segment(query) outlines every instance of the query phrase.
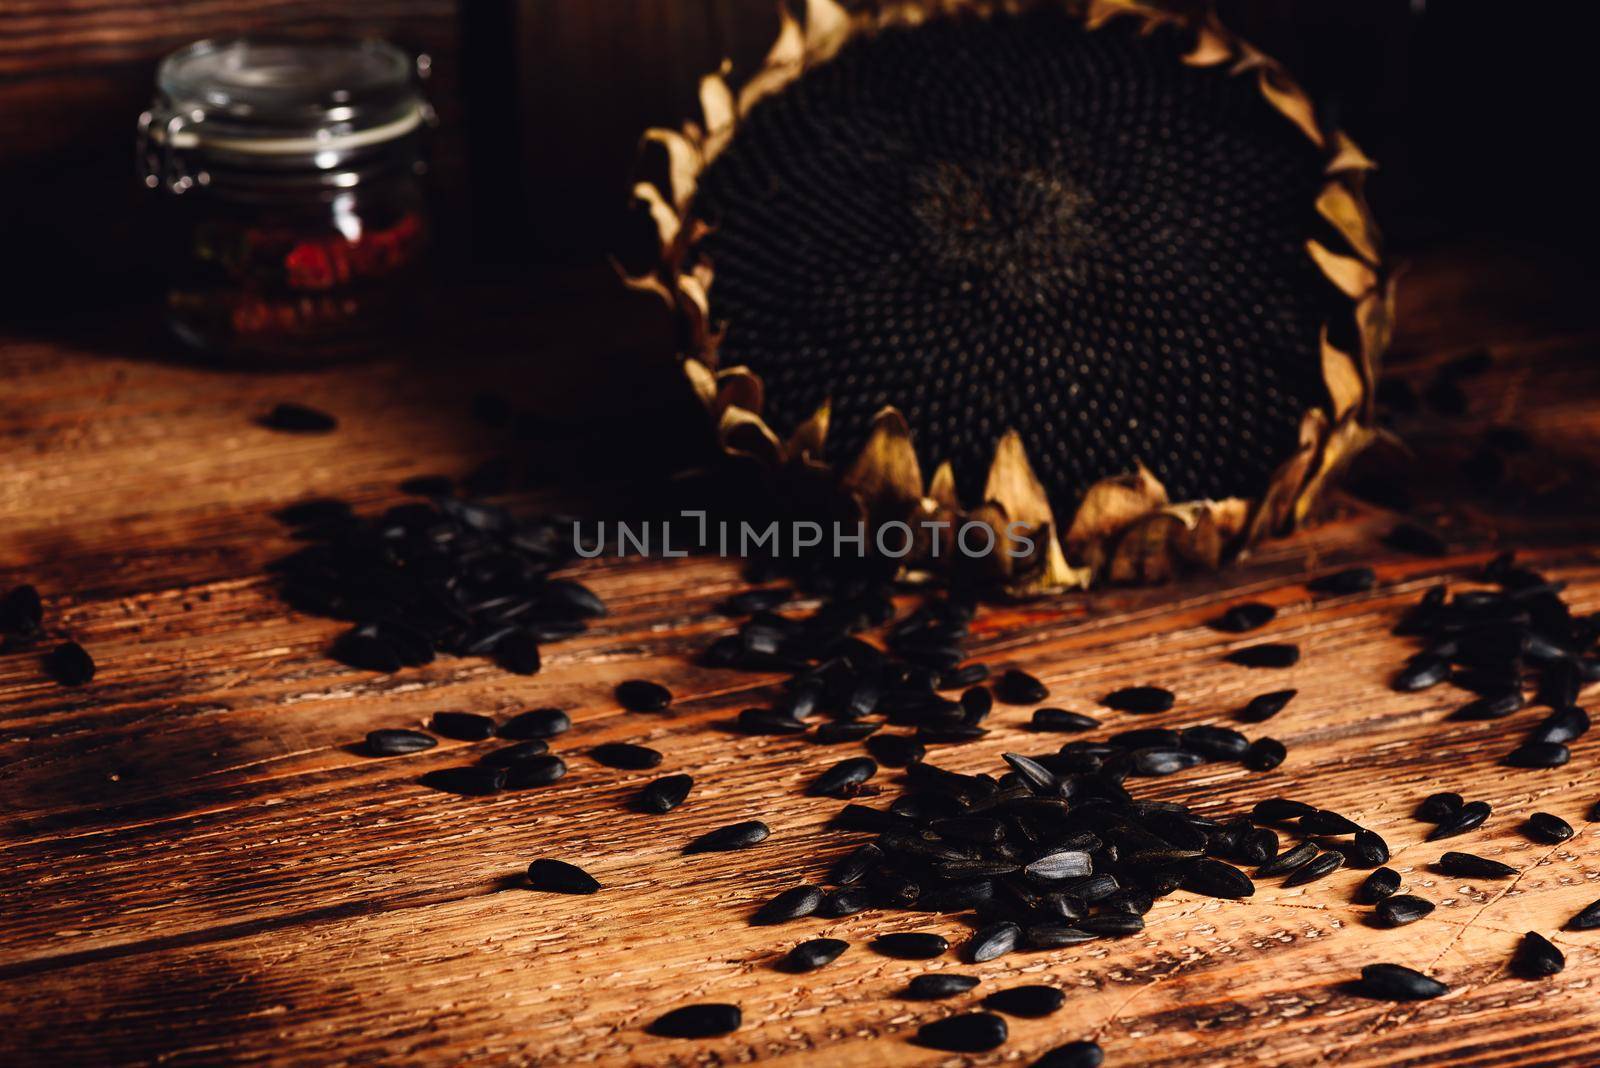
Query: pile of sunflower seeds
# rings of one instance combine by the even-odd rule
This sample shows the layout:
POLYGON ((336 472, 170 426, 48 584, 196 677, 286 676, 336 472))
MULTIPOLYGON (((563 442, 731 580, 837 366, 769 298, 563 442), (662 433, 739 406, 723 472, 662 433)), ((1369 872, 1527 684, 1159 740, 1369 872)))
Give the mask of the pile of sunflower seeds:
MULTIPOLYGON (((23 584, 13 588, 0 597, 0 655, 34 649, 47 638, 42 600, 34 585, 23 584)), ((95 661, 85 648, 75 641, 68 640, 55 645, 39 656, 39 662, 45 673, 60 685, 72 687, 84 685, 93 680, 96 670, 95 661)))

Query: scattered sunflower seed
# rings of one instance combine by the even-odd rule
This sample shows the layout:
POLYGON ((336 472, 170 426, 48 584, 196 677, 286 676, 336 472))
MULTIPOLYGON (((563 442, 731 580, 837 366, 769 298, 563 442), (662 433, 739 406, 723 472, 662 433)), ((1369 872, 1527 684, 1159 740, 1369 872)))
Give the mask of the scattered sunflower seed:
POLYGON ((1021 940, 1022 932, 1018 925, 1009 921, 1001 921, 984 926, 976 931, 964 948, 967 959, 973 963, 980 963, 995 959, 1014 950, 1021 940))
POLYGON ((406 729, 380 729, 368 733, 366 737, 366 749, 373 756, 389 756, 413 753, 433 748, 437 745, 437 740, 428 734, 419 731, 406 729))
POLYGON ((515 740, 546 739, 565 733, 572 727, 571 720, 565 712, 556 708, 540 708, 521 713, 508 720, 499 727, 498 734, 503 738, 515 740))
POLYGON ((1306 583, 1307 588, 1315 593, 1338 594, 1352 594, 1372 589, 1376 583, 1376 573, 1369 567, 1353 567, 1313 579, 1306 583))
POLYGON ((563 759, 555 755, 530 756, 507 765, 502 769, 506 774, 505 787, 511 789, 520 789, 551 784, 565 776, 568 769, 563 759))
POLYGON ((922 932, 900 932, 880 935, 872 940, 871 948, 884 955, 901 959, 928 959, 942 955, 949 949, 947 940, 938 934, 922 932))
POLYGON ((634 679, 621 682, 615 689, 615 696, 621 707, 634 712, 651 712, 663 710, 669 706, 673 697, 667 688, 655 682, 634 679))
POLYGON ((1506 756, 1505 763, 1509 766, 1528 769, 1548 769, 1563 766, 1570 761, 1570 751, 1564 744, 1549 742, 1530 742, 1518 747, 1506 756))
POLYGON ((1424 918, 1436 909, 1434 903, 1413 895, 1395 894, 1376 902, 1375 914, 1385 926, 1394 927, 1403 926, 1424 918))
POLYGON ((59 645, 41 658, 41 662, 46 672, 60 685, 72 687, 88 684, 95 677, 96 664, 88 652, 77 642, 69 641, 59 645))
POLYGON ((1251 700, 1240 713, 1240 717, 1247 722, 1263 722, 1278 714, 1299 692, 1293 688, 1259 695, 1251 700))
POLYGON ((807 789, 807 793, 814 796, 847 797, 857 787, 874 776, 878 770, 877 763, 869 758, 859 757, 844 760, 834 765, 815 779, 807 789))
POLYGON ((1473 801, 1464 804, 1446 819, 1440 820, 1437 827, 1427 835, 1426 840, 1433 841, 1458 835, 1477 828, 1485 822, 1492 812, 1491 806, 1487 802, 1473 801))
POLYGON ((831 938, 816 938, 795 945, 785 956, 781 965, 783 970, 794 973, 803 973, 817 970, 833 962, 849 948, 849 942, 831 938))
POLYGON ((995 687, 995 694, 1003 702, 1016 705, 1036 704, 1048 698, 1049 690, 1042 682, 1030 674, 1013 668, 1001 675, 995 687))
POLYGON ((1029 1068, 1100 1068, 1104 1061, 1103 1049, 1093 1040, 1076 1040, 1053 1048, 1034 1061, 1029 1068))
POLYGON ((1508 878, 1518 874, 1518 869, 1498 861, 1471 854, 1451 851, 1443 854, 1435 865, 1441 873, 1455 877, 1478 878, 1508 878))
POLYGON ((644 770, 658 766, 664 758, 660 752, 652 748, 629 743, 605 743, 590 750, 590 756, 599 763, 608 767, 625 770, 644 770))
POLYGON ((817 886, 801 885, 783 891, 758 909, 751 918, 751 923, 757 925, 769 925, 781 923, 811 915, 817 911, 823 900, 823 893, 817 886))
POLYGON ((1120 689, 1107 694, 1102 701, 1105 706, 1118 711, 1140 714, 1160 713, 1172 709, 1176 696, 1170 691, 1156 686, 1135 686, 1120 689))
POLYGON ((1386 963, 1366 966, 1362 968, 1360 986, 1362 992, 1371 997, 1383 1000, 1405 1001, 1433 999, 1450 991, 1445 984, 1407 967, 1386 963))
POLYGON ((602 888, 600 883, 581 868, 563 861, 552 859, 537 859, 528 866, 528 876, 531 886, 537 890, 567 894, 593 894, 602 888))
POLYGON ((263 428, 292 433, 329 433, 338 427, 337 419, 330 414, 308 406, 290 402, 284 402, 277 405, 257 421, 263 428))
POLYGON ((1357 900, 1364 903, 1375 904, 1397 893, 1401 885, 1401 879, 1398 873, 1388 867, 1381 867, 1370 873, 1357 890, 1357 900))
POLYGON ((433 714, 430 721, 430 729, 441 736, 462 741, 480 741, 494 736, 496 729, 495 721, 490 717, 474 713, 453 711, 441 711, 433 714))
POLYGON ((1276 609, 1269 605, 1259 602, 1247 602, 1227 608, 1212 624, 1215 629, 1232 633, 1242 633, 1257 629, 1272 621, 1276 615, 1276 609))
POLYGON ((682 804, 693 785, 693 778, 686 774, 675 774, 659 778, 642 788, 637 797, 637 807, 643 811, 655 814, 662 814, 670 811, 682 804))
POLYGON ((1031 722, 1033 728, 1038 731, 1077 732, 1097 729, 1101 724, 1099 720, 1087 715, 1053 707, 1045 707, 1034 710, 1031 722))
POLYGON ((673 1010, 656 1019, 648 1029, 650 1033, 663 1037, 688 1038, 703 1038, 726 1034, 738 1029, 742 1022, 742 1013, 736 1005, 722 1003, 707 1003, 684 1006, 673 1010))
POLYGON ((1524 831, 1531 839, 1549 844, 1556 844, 1572 838, 1575 832, 1571 825, 1559 817, 1545 812, 1535 812, 1528 817, 1524 825, 1524 831))
POLYGON ((1298 663, 1300 656, 1299 646, 1288 643, 1264 643, 1235 650, 1227 654, 1224 658, 1229 663, 1252 668, 1269 668, 1278 669, 1290 667, 1298 663))
POLYGON ((906 998, 914 1000, 937 1000, 961 994, 971 990, 979 984, 980 978, 956 973, 940 972, 916 976, 909 983, 904 992, 906 998))
POLYGON ((917 1032, 917 1043, 931 1048, 952 1052, 986 1052, 1003 1044, 1008 1036, 1008 1028, 1001 1017, 988 1013, 968 1013, 945 1018, 922 1025, 917 1032))
POLYGON ((1286 887, 1299 886, 1325 877, 1343 866, 1346 857, 1340 852, 1330 850, 1321 853, 1300 867, 1291 872, 1282 883, 1286 887))
POLYGON ((1056 987, 1039 984, 1033 984, 1009 988, 991 993, 983 999, 982 1003, 985 1008, 1015 1016, 1030 1018, 1037 1018, 1049 1015, 1059 1010, 1065 1003, 1065 994, 1056 987))
POLYGON ((877 734, 867 740, 867 750, 881 764, 892 767, 903 767, 920 762, 926 753, 924 744, 913 737, 891 734, 877 734))
POLYGON ((1430 795, 1420 803, 1415 813, 1416 818, 1425 822, 1442 823, 1453 819, 1463 806, 1464 800, 1460 794, 1452 792, 1442 792, 1430 795))
POLYGON ((724 826, 708 832, 692 840, 683 850, 687 854, 727 851, 749 848, 766 840, 770 835, 770 830, 764 822, 757 820, 750 820, 724 826))

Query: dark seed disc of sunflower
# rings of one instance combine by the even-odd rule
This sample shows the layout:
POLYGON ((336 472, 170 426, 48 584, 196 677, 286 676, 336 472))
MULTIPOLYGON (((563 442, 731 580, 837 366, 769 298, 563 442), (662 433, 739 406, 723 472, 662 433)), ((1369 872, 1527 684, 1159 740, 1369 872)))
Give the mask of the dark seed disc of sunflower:
POLYGON ((1425 917, 1436 909, 1434 903, 1413 895, 1397 894, 1379 900, 1374 911, 1380 922, 1389 927, 1397 927, 1412 923, 1425 917))
POLYGON ((1307 208, 1324 183, 1321 154, 1244 80, 1184 64, 1180 33, 1139 34, 1121 22, 1095 31, 1054 8, 1013 17, 945 19, 861 38, 764 101, 698 181, 692 212, 713 228, 699 247, 716 267, 715 321, 726 330, 720 357, 755 371, 766 385, 766 407, 782 439, 831 397, 828 453, 847 459, 859 452, 879 408, 892 403, 904 413, 925 467, 949 459, 961 499, 979 501, 995 444, 1005 428, 1015 427, 1058 515, 1069 515, 1091 483, 1146 463, 1174 500, 1259 495, 1280 460, 1294 450, 1301 413, 1327 401, 1316 354, 1330 290, 1304 252, 1307 208), (965 68, 1012 72, 977 94, 945 99, 917 87, 965 68), (1176 397, 1207 395, 1227 382, 1227 405, 1195 404, 1177 419, 1176 397), (823 237, 813 223, 825 205, 852 204, 848 217, 833 211, 823 237), (1206 315, 1206 334, 1178 336, 1163 323, 1198 323, 1206 315), (1031 384, 1013 394, 997 387, 1012 380, 1031 384), (894 147, 866 156, 858 145, 894 147))
POLYGON ((1452 851, 1444 853, 1435 866, 1441 873, 1455 877, 1474 878, 1508 878, 1518 874, 1518 869, 1510 865, 1491 859, 1465 853, 1452 851))
POLYGON ((1440 820, 1438 826, 1427 836, 1427 840, 1432 841, 1461 834, 1474 829, 1483 824, 1492 812, 1491 807, 1487 802, 1473 801, 1462 805, 1458 810, 1446 819, 1440 820))
POLYGON ((1102 1048, 1093 1040, 1076 1040, 1053 1048, 1031 1063, 1030 1068, 1101 1068, 1104 1062, 1104 1054, 1102 1048))
POLYGON ((1529 733, 1527 740, 1531 743, 1557 743, 1564 744, 1579 739, 1591 729, 1591 719, 1584 709, 1573 706, 1552 712, 1529 733))
POLYGON ((1512 767, 1531 769, 1548 769, 1563 766, 1570 761, 1570 752, 1566 746, 1559 743, 1539 742, 1530 742, 1516 748, 1505 757, 1504 763, 1512 767))
POLYGON ((1009 988, 992 993, 985 997, 982 1003, 985 1008, 1010 1015, 1027 1018, 1037 1018, 1049 1015, 1059 1010, 1065 1004, 1065 994, 1056 987, 1040 984, 1035 984, 1009 988))
POLYGON ((1445 984, 1407 967, 1393 964, 1374 964, 1362 967, 1360 988, 1367 996, 1383 1000, 1402 1001, 1433 999, 1446 993, 1450 990, 1445 984))
POLYGON ((497 749, 480 758, 480 763, 488 766, 507 767, 520 762, 546 755, 548 751, 548 743, 538 739, 531 739, 497 749))
POLYGON ((1359 825, 1340 814, 1332 811, 1319 809, 1305 815, 1297 821, 1301 830, 1310 835, 1330 835, 1337 836, 1354 834, 1361 829, 1359 825))
POLYGON ((817 911, 823 900, 823 893, 818 887, 810 885, 800 885, 781 892, 756 911, 751 918, 751 923, 757 925, 768 925, 781 923, 811 915, 817 911))
POLYGON ((968 1013, 945 1018, 922 1025, 917 1032, 917 1043, 933 1049, 952 1052, 985 1052, 996 1048, 1005 1042, 1008 1036, 1008 1027, 1001 1017, 988 1013, 968 1013))
POLYGON ((845 759, 834 765, 816 778, 807 789, 807 793, 813 796, 847 797, 859 786, 878 773, 878 766, 875 761, 865 757, 845 759))
POLYGON ((920 762, 924 757, 926 750, 924 744, 913 737, 891 734, 879 734, 867 739, 867 750, 881 764, 891 767, 904 767, 920 762))
POLYGON ((600 883, 583 869, 567 862, 553 859, 537 859, 528 866, 528 876, 531 886, 537 890, 567 894, 593 894, 602 888, 600 883))
POLYGON ((961 994, 971 990, 979 984, 979 977, 954 973, 940 972, 916 976, 909 983, 904 992, 905 998, 913 1000, 937 1000, 961 994))
POLYGON ((1271 822, 1275 823, 1296 820, 1318 811, 1315 807, 1300 801, 1283 798, 1272 798, 1256 803, 1252 809, 1251 818, 1258 822, 1271 822))
POLYGON ((1294 688, 1261 694, 1252 699, 1240 713, 1240 718, 1248 722, 1263 722, 1280 713, 1298 693, 1294 688))
POLYGON ((1252 896, 1255 890, 1254 884, 1245 873, 1229 864, 1209 858, 1200 858, 1190 863, 1183 873, 1181 887, 1192 892, 1225 899, 1240 899, 1252 896))
POLYGON ((490 717, 474 713, 454 711, 442 711, 433 713, 430 722, 430 729, 441 736, 462 741, 480 741, 494 736, 496 729, 495 721, 490 717))
POLYGON ((999 921, 987 925, 977 930, 963 948, 964 955, 971 963, 980 963, 995 959, 1016 949, 1022 939, 1022 930, 1017 924, 1009 921, 999 921))
POLYGON ((1172 692, 1163 688, 1151 686, 1137 686, 1123 688, 1107 694, 1102 701, 1105 706, 1121 712, 1144 714, 1165 712, 1173 707, 1175 697, 1172 692))
POLYGON ((1231 651, 1224 658, 1227 662, 1246 667, 1282 669, 1292 666, 1299 661, 1300 651, 1298 646, 1287 643, 1266 643, 1231 651))
POLYGON ((1033 729, 1040 731, 1069 732, 1079 732, 1097 729, 1101 724, 1099 720, 1089 716, 1054 707, 1046 707, 1034 710, 1031 722, 1033 729))
POLYGON ((1283 882, 1284 887, 1299 886, 1325 877, 1343 866, 1345 859, 1344 854, 1330 850, 1318 854, 1314 858, 1290 873, 1283 882))
POLYGON ((317 433, 330 432, 338 426, 335 416, 311 407, 286 401, 277 405, 257 422, 265 428, 292 433, 317 433))
POLYGON ((653 748, 629 743, 605 743, 590 750, 590 756, 604 766, 626 770, 644 770, 658 766, 663 760, 662 754, 653 748))
POLYGON ((792 973, 804 973, 817 970, 833 962, 849 948, 849 943, 840 939, 826 938, 816 938, 797 944, 784 957, 780 965, 782 970, 792 973))
POLYGON ((1271 877, 1287 874, 1306 865, 1318 855, 1318 848, 1310 842, 1303 842, 1298 845, 1280 854, 1272 860, 1256 869, 1258 877, 1271 877))
POLYGON ((880 935, 872 941, 871 946, 875 951, 887 956, 903 959, 929 959, 941 955, 949 949, 947 940, 938 934, 922 932, 902 932, 880 935))
POLYGON ((1305 584, 1311 592, 1340 595, 1362 592, 1372 589, 1376 583, 1376 573, 1369 567, 1353 567, 1313 579, 1305 584))
POLYGON ((686 798, 693 785, 692 777, 685 774, 675 774, 656 779, 639 791, 636 802, 638 808, 645 812, 656 814, 666 813, 679 806, 686 798))
POLYGON ((1429 688, 1445 680, 1450 674, 1450 665, 1446 659, 1438 655, 1423 653, 1413 657, 1394 679, 1393 688, 1401 692, 1414 692, 1429 688))
POLYGON ((628 680, 619 684, 615 690, 616 699, 627 710, 637 712, 651 712, 664 710, 672 702, 672 695, 663 685, 645 680, 628 680))
POLYGON ((507 765, 502 769, 506 776, 505 786, 510 789, 522 789, 554 783, 566 775, 568 767, 560 757, 552 755, 530 757, 507 765))
POLYGON ((766 840, 770 835, 770 830, 765 823, 758 820, 751 820, 724 826, 703 834, 689 843, 683 851, 687 854, 738 850, 752 847, 766 840))
POLYGON ((437 740, 428 734, 418 731, 406 729, 380 729, 368 733, 366 737, 366 748, 369 753, 376 756, 387 756, 409 754, 433 748, 437 745, 437 740))
POLYGON ((501 636, 494 646, 493 651, 495 662, 506 671, 521 675, 532 675, 538 673, 542 665, 540 650, 535 636, 527 630, 516 628, 501 636))
POLYGON ((1545 978, 1559 973, 1565 968, 1566 960, 1563 952, 1546 938, 1536 932, 1527 932, 1520 941, 1513 957, 1512 970, 1521 977, 1530 979, 1545 978))
POLYGON ((1566 926, 1569 930, 1580 931, 1600 928, 1600 900, 1597 900, 1584 908, 1571 919, 1566 926))
POLYGON ((1245 755, 1242 762, 1246 767, 1256 771, 1268 771, 1280 766, 1287 757, 1287 750, 1283 743, 1271 738, 1260 738, 1255 741, 1245 755))
POLYGON ((742 1013, 736 1005, 722 1003, 708 1003, 684 1006, 673 1010, 656 1019, 648 1029, 651 1034, 663 1037, 686 1038, 705 1038, 729 1033, 738 1029, 742 1022, 742 1013))
POLYGON ((1276 615, 1276 609, 1269 605, 1259 602, 1247 602, 1227 608, 1212 624, 1215 629, 1232 633, 1242 633, 1257 629, 1272 621, 1276 615))
POLYGON ((820 744, 830 745, 854 742, 866 739, 881 729, 881 723, 859 722, 830 722, 819 725, 813 733, 813 739, 820 744))
POLYGON ((1355 833, 1353 842, 1347 850, 1347 859, 1353 867, 1364 868, 1373 868, 1390 860, 1390 850, 1385 840, 1373 831, 1362 829, 1355 833))
POLYGON ((1003 702, 1016 705, 1035 704, 1049 698, 1049 689, 1034 676, 1020 670, 1012 669, 1001 675, 994 688, 995 695, 1003 702))
POLYGON ((14 587, 0 600, 0 636, 19 638, 29 638, 37 634, 42 626, 43 618, 42 600, 34 586, 25 584, 14 587))
POLYGON ((514 740, 547 739, 567 732, 571 727, 571 720, 565 712, 556 708, 540 708, 521 713, 509 719, 499 727, 498 733, 501 737, 514 740))
POLYGON ((1576 834, 1570 824, 1562 818, 1546 812, 1535 812, 1528 817, 1524 825, 1524 831, 1531 839, 1549 844, 1556 844, 1571 838, 1576 834))
POLYGON ((1430 795, 1419 804, 1414 815, 1419 820, 1436 823, 1441 823, 1451 819, 1460 811, 1465 801, 1459 793, 1451 792, 1441 792, 1430 795))
POLYGON ((1401 879, 1398 873, 1388 867, 1380 867, 1367 876, 1357 891, 1357 900, 1363 903, 1376 904, 1382 900, 1397 893, 1401 885, 1401 879))
POLYGON ((507 787, 507 769, 480 766, 438 769, 428 772, 421 777, 421 784, 440 791, 466 796, 485 796, 499 792, 507 787))

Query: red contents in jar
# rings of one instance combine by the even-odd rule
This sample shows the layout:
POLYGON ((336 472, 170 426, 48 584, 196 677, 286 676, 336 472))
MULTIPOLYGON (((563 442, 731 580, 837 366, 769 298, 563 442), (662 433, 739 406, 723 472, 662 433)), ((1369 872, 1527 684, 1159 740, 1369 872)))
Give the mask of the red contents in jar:
POLYGON ((391 226, 383 229, 364 232, 354 241, 336 237, 302 241, 290 249, 284 260, 286 282, 291 289, 325 290, 363 278, 383 277, 413 263, 422 242, 423 230, 420 218, 414 213, 407 213, 391 226))

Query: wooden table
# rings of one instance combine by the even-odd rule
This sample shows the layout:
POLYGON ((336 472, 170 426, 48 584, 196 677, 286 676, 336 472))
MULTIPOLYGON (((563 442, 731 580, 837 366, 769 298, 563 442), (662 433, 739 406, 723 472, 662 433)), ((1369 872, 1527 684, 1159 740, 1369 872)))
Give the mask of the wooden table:
MULTIPOLYGON (((734 563, 706 559, 596 562, 579 569, 613 611, 582 639, 547 647, 544 672, 526 679, 465 659, 379 677, 343 668, 324 655, 340 624, 288 612, 274 596, 263 566, 290 546, 270 510, 315 494, 381 507, 407 475, 464 471, 498 446, 468 415, 471 392, 521 367, 535 405, 611 388, 626 363, 576 349, 544 320, 519 343, 460 366, 399 360, 316 374, 242 375, 119 353, 118 343, 0 337, 0 588, 28 580, 43 590, 52 629, 78 637, 99 659, 99 677, 79 690, 51 685, 31 655, 0 656, 0 1059, 8 1063, 727 1063, 762 1059, 795 1064, 956 1063, 907 1041, 916 1026, 1007 984, 1050 981, 1068 990, 1067 1007, 1047 1020, 1014 1020, 1010 1043, 977 1063, 1022 1063, 1068 1038, 1097 1036, 1114 1064, 1570 1064, 1600 1061, 1600 936, 1559 932, 1568 916, 1600 895, 1600 829, 1583 821, 1600 788, 1592 738, 1559 771, 1507 771, 1497 761, 1539 709, 1496 724, 1446 721, 1460 691, 1393 694, 1386 682, 1411 646, 1388 629, 1428 584, 1461 576, 1505 538, 1535 546, 1528 558, 1567 582, 1576 610, 1600 610, 1595 513, 1555 476, 1486 499, 1461 495, 1450 463, 1416 489, 1460 550, 1443 559, 1408 558, 1378 544, 1393 517, 1350 503, 1321 529, 1271 546, 1225 575, 984 611, 972 649, 993 664, 1020 664, 1048 681, 1056 704, 1089 712, 1110 688, 1157 681, 1180 694, 1174 712, 1138 723, 1225 722, 1255 692, 1295 686, 1301 695, 1269 728, 1291 748, 1287 763, 1266 775, 1221 765, 1135 785, 1141 796, 1196 798, 1212 814, 1276 793, 1339 809, 1385 836, 1409 888, 1441 906, 1424 922, 1377 931, 1350 899, 1358 871, 1290 891, 1268 881, 1245 903, 1176 894, 1156 904, 1144 936, 974 965, 889 961, 863 946, 873 933, 916 928, 963 935, 960 920, 899 912, 753 929, 748 912, 779 889, 815 877, 855 838, 822 827, 840 803, 801 796, 801 785, 845 750, 716 729, 774 680, 694 667, 692 653, 730 625, 712 605, 741 586, 734 563), (566 707, 577 726, 555 744, 573 770, 552 787, 474 801, 419 787, 420 772, 461 762, 460 742, 412 758, 368 759, 352 745, 373 727, 418 725, 440 707, 504 714, 541 704, 566 707), (1500 883, 1440 877, 1410 807, 1424 794, 1449 787, 1495 805, 1487 827, 1452 844, 1514 863, 1523 874, 1500 883), (614 739, 650 743, 701 784, 683 808, 658 818, 630 813, 627 798, 650 774, 602 769, 584 752, 614 739), (1280 606, 1268 635, 1304 646, 1301 665, 1269 673, 1220 663, 1235 641, 1204 626, 1221 606, 1249 595, 1280 606), (1383 960, 1419 967, 1450 982, 1450 996, 1414 1006, 1366 1002, 1343 989, 1362 964, 1383 960), (649 1037, 642 1028, 663 1010, 694 1000, 737 1001, 747 1022, 735 1035, 697 1043, 649 1037), (519 875, 538 855, 581 861, 607 888, 583 899, 530 892, 519 875), (759 815, 775 833, 753 852, 684 858, 682 843, 712 826, 759 815), (295 437, 256 428, 251 419, 281 398, 316 404, 341 416, 335 435, 295 437), (1548 933, 1570 959, 1562 975, 1536 983, 1507 975, 1508 955, 1523 930, 1548 933), (1306 568, 1370 561, 1383 581, 1369 594, 1312 600, 1302 584, 1306 568), (985 980, 972 997, 921 1005, 894 996, 911 974, 958 967, 985 980), (789 944, 826 933, 854 944, 834 966, 800 977, 772 967, 789 944), (621 713, 609 693, 627 677, 659 678, 679 696, 667 715, 621 713), (1536 809, 1562 815, 1581 831, 1559 847, 1532 843, 1517 828, 1536 809)), ((1534 435, 1536 471, 1586 473, 1600 452, 1599 314, 1571 268, 1477 245, 1419 257, 1406 281, 1395 365, 1418 384, 1453 355, 1487 344, 1496 368, 1470 381, 1467 417, 1410 425, 1423 455, 1459 453, 1489 421, 1520 422, 1534 435)), ((1002 707, 988 740, 935 752, 939 765, 994 771, 1002 751, 1040 745, 1018 729, 1028 710, 1002 707)), ((550 314, 568 324, 605 311, 603 301, 550 314)))

